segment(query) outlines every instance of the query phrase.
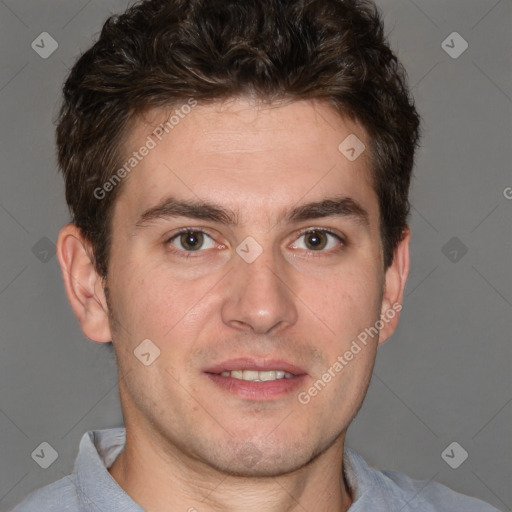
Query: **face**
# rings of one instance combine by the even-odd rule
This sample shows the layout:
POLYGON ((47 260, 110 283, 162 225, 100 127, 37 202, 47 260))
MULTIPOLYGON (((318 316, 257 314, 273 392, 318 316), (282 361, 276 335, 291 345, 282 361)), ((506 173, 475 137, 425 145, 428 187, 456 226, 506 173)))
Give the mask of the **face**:
MULTIPOLYGON (((370 178, 368 150, 351 162, 337 147, 352 133, 369 146, 364 130, 325 105, 306 101, 262 107, 241 99, 205 106, 197 105, 157 142, 125 179, 115 205, 112 221, 112 243, 107 281, 110 297, 112 337, 120 369, 120 390, 126 425, 149 438, 166 453, 178 452, 219 470, 246 475, 274 475, 297 469, 341 438, 361 405, 369 383, 379 338, 370 336, 352 358, 344 357, 360 334, 377 322, 384 311, 385 272, 383 268, 378 203, 370 178)), ((128 157, 146 142, 166 113, 153 110, 135 126, 126 145, 128 157)))

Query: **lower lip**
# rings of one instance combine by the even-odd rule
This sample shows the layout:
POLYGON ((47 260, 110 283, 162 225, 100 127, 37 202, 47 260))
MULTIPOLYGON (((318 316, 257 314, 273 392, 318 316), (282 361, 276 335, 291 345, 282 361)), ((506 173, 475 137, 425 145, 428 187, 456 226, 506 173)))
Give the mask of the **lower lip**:
POLYGON ((304 381, 307 375, 300 375, 290 378, 286 378, 269 381, 256 382, 238 379, 231 377, 227 377, 217 374, 207 373, 206 375, 218 386, 225 390, 242 398, 261 401, 271 400, 285 396, 298 388, 304 381))

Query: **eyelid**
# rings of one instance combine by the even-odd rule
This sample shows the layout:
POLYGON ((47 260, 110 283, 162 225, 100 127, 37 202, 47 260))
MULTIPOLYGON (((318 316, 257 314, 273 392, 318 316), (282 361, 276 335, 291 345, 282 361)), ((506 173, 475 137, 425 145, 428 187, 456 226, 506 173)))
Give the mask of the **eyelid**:
POLYGON ((170 236, 166 235, 164 238, 164 245, 170 245, 173 247, 172 251, 175 252, 192 254, 197 253, 203 252, 207 250, 211 250, 211 248, 207 249, 198 249, 194 251, 188 251, 172 246, 172 242, 181 236, 182 234, 191 232, 196 233, 200 233, 212 240, 216 244, 221 248, 225 248, 224 244, 218 244, 213 236, 207 232, 204 228, 184 227, 185 228, 180 228, 176 231, 170 236))
MULTIPOLYGON (((342 234, 336 231, 329 228, 318 226, 320 227, 310 227, 304 228, 297 232, 295 236, 294 241, 306 234, 312 232, 321 232, 332 236, 338 239, 338 240, 342 245, 346 245, 347 243, 346 237, 342 234)), ((315 251, 318 252, 323 252, 321 251, 315 251)))
MULTIPOLYGON (((346 237, 342 234, 335 231, 329 228, 317 226, 319 227, 307 227, 300 230, 294 234, 293 243, 294 243, 301 237, 312 232, 320 232, 332 236, 338 240, 339 244, 338 246, 329 250, 316 250, 298 249, 304 252, 313 254, 318 252, 318 254, 335 252, 341 249, 347 245, 346 237)), ((192 232, 197 232, 201 233, 209 238, 217 244, 217 249, 225 248, 225 244, 219 244, 215 239, 213 235, 209 234, 207 228, 189 227, 183 227, 174 232, 171 236, 166 236, 164 244, 168 245, 182 234, 192 232)), ((213 249, 199 249, 195 251, 188 251, 174 247, 171 251, 178 253, 187 255, 187 257, 213 249)))
POLYGON ((184 233, 195 232, 199 232, 204 234, 210 237, 210 238, 214 238, 215 237, 211 234, 210 234, 208 229, 201 227, 202 228, 196 227, 195 227, 189 226, 191 227, 187 227, 179 228, 171 233, 173 234, 165 234, 163 238, 164 238, 165 241, 169 241, 184 233))
POLYGON ((323 227, 309 227, 301 230, 296 236, 292 245, 296 245, 299 239, 306 234, 313 232, 321 232, 327 235, 330 235, 336 239, 338 243, 334 247, 326 248, 324 247, 317 250, 314 249, 290 247, 294 253, 293 256, 297 258, 302 258, 306 260, 314 258, 322 258, 324 259, 319 261, 330 261, 325 259, 327 258, 340 256, 347 248, 348 244, 345 235, 329 228, 323 227))

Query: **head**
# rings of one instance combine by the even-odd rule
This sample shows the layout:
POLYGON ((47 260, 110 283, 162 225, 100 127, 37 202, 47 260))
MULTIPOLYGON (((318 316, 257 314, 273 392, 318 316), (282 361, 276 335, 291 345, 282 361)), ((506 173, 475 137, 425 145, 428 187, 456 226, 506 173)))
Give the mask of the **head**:
POLYGON ((418 117, 406 87, 404 71, 385 40, 380 18, 371 2, 350 0, 284 1, 271 0, 191 1, 144 1, 106 22, 99 39, 75 64, 66 83, 57 133, 59 163, 66 182, 66 195, 73 222, 62 230, 57 247, 68 294, 85 334, 96 342, 113 342, 120 370, 120 390, 126 424, 210 466, 241 474, 276 474, 301 467, 342 436, 361 405, 369 383, 378 343, 386 340, 395 329, 408 270, 408 192, 418 134, 418 117), (294 391, 255 401, 247 390, 233 393, 221 381, 231 359, 258 361, 257 365, 290 364, 297 376, 289 380, 294 391), (257 462, 249 465, 242 454, 248 445, 258 453, 257 462), (144 339, 143 351, 152 355, 145 365, 135 354, 144 339), (363 331, 375 333, 351 348, 363 331), (220 405, 214 411, 208 406, 214 396, 220 405))

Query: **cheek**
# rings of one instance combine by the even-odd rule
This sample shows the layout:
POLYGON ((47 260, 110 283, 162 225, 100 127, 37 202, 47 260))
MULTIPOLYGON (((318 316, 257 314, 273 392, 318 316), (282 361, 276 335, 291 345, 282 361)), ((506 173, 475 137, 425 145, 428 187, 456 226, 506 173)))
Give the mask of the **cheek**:
MULTIPOLYGON (((345 343, 358 335, 360 331, 374 324, 379 317, 382 293, 380 284, 381 278, 375 268, 369 265, 365 268, 351 266, 331 273, 328 278, 319 283, 313 279, 304 281, 300 291, 298 295, 309 308, 312 314, 321 321, 330 337, 337 340, 337 345, 345 343)), ((306 315, 311 315, 308 311, 306 315)))
POLYGON ((122 263, 112 268, 112 277, 110 285, 113 309, 119 322, 124 326, 126 332, 121 334, 138 338, 140 335, 151 338, 150 334, 156 335, 158 331, 157 326, 162 322, 171 322, 172 309, 168 306, 176 301, 174 295, 175 289, 169 281, 169 277, 156 266, 148 264, 137 265, 129 259, 125 259, 122 263), (167 311, 165 315, 161 315, 163 311, 167 311))
POLYGON ((214 287, 215 281, 214 276, 206 276, 193 280, 181 277, 179 272, 170 268, 164 263, 148 263, 141 265, 133 265, 128 260, 118 274, 115 287, 113 306, 119 320, 126 328, 127 333, 120 333, 124 336, 127 335, 134 340, 148 338, 153 340, 163 348, 171 346, 170 341, 178 336, 181 340, 186 335, 194 339, 194 332, 200 330, 204 317, 210 314, 211 305, 208 290, 214 287))

